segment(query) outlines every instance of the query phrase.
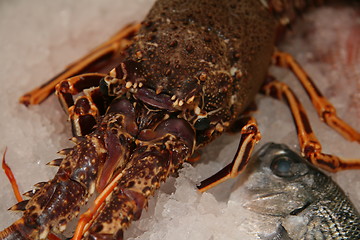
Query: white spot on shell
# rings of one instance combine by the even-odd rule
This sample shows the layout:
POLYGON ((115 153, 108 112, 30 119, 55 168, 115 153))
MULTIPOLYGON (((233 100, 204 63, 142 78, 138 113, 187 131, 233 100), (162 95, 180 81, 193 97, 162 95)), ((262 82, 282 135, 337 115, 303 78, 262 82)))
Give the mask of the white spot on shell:
POLYGON ((236 95, 232 95, 230 99, 230 104, 233 105, 236 101, 237 103, 237 96, 236 95))
POLYGON ((42 239, 46 239, 46 238, 49 233, 49 228, 48 227, 46 228, 40 233, 39 238, 42 239))
POLYGON ((217 131, 222 132, 223 132, 224 128, 223 128, 222 124, 218 123, 215 128, 217 131))
POLYGON ((156 89, 156 94, 160 94, 163 88, 161 86, 156 89))
POLYGON ((116 77, 116 68, 114 68, 110 71, 109 75, 112 77, 116 77))
POLYGON ((89 193, 89 194, 93 194, 95 191, 95 184, 93 181, 90 186, 89 193))
POLYGON ((194 110, 195 114, 198 115, 200 114, 201 110, 197 105, 194 110))
POLYGON ((280 19, 281 24, 284 25, 284 26, 289 24, 290 22, 289 18, 285 17, 284 17, 280 19))
POLYGON ((195 97, 196 96, 191 96, 193 97, 190 97, 187 101, 188 104, 192 103, 194 101, 195 97))
POLYGON ((127 89, 131 88, 132 84, 131 82, 127 82, 125 86, 127 89))
POLYGON ((151 46, 158 47, 158 44, 157 43, 147 42, 146 43, 146 44, 151 46))
POLYGON ((261 4, 263 4, 264 7, 269 8, 269 6, 266 0, 260 0, 261 4))
POLYGON ((143 57, 143 56, 141 51, 137 51, 136 54, 137 58, 140 59, 143 57))
POLYGON ((236 67, 231 67, 230 72, 231 76, 234 76, 235 74, 238 70, 236 67))
POLYGON ((62 232, 66 230, 66 224, 61 224, 63 225, 59 225, 59 231, 62 232))

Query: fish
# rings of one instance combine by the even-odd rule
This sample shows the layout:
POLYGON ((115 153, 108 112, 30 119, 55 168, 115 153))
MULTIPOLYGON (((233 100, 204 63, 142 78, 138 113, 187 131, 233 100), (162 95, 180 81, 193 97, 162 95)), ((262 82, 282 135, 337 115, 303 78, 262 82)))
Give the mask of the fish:
POLYGON ((323 240, 332 239, 352 239, 356 240, 360 239, 360 214, 346 194, 332 178, 319 170, 287 146, 283 144, 267 143, 255 154, 247 169, 244 173, 243 188, 241 194, 244 199, 243 207, 251 212, 264 216, 267 216, 266 221, 271 221, 275 227, 274 232, 258 233, 259 238, 265 240, 286 240, 319 239, 323 240))

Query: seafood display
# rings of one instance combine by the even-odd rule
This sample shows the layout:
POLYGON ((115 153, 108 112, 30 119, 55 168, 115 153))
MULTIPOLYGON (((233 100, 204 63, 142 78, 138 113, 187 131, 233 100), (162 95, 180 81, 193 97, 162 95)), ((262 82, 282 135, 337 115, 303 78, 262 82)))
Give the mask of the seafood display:
MULTIPOLYGON (((10 228, 10 231, 25 233, 32 238, 44 238, 51 231, 63 231, 68 220, 78 213, 78 207, 84 203, 93 192, 104 192, 110 184, 119 184, 109 196, 116 196, 111 200, 105 200, 109 207, 102 210, 104 214, 96 216, 97 220, 91 220, 93 225, 90 229, 90 237, 95 238, 109 235, 122 239, 122 228, 126 228, 131 221, 139 218, 142 210, 147 204, 147 199, 161 183, 173 172, 197 149, 205 145, 226 130, 249 105, 257 91, 243 92, 236 97, 244 97, 237 109, 230 108, 226 110, 226 101, 233 107, 232 95, 224 102, 216 102, 223 93, 233 93, 237 91, 224 88, 220 95, 212 95, 215 91, 210 80, 205 80, 210 76, 223 76, 225 84, 228 81, 225 74, 217 69, 204 75, 191 75, 201 69, 206 69, 205 65, 191 65, 196 69, 186 68, 180 75, 202 79, 210 84, 204 88, 208 90, 202 99, 197 83, 188 82, 184 85, 169 81, 169 86, 158 74, 159 69, 151 65, 146 65, 146 61, 156 62, 147 48, 142 49, 148 42, 146 28, 154 30, 153 26, 144 24, 144 36, 140 34, 133 46, 126 50, 128 55, 117 68, 108 75, 82 75, 83 78, 91 77, 100 88, 88 91, 90 98, 83 98, 73 103, 69 100, 69 94, 78 94, 70 91, 74 87, 80 92, 90 86, 78 88, 76 80, 81 83, 81 78, 59 84, 57 90, 63 106, 68 112, 72 123, 75 147, 63 150, 65 157, 62 163, 54 161, 51 165, 61 165, 55 178, 47 183, 39 185, 39 189, 29 202, 23 203, 12 209, 25 210, 26 217, 15 224, 16 228, 10 228), (63 212, 55 217, 42 206, 41 199, 48 193, 63 188, 59 196, 45 201, 58 208, 57 213, 63 212), (78 200, 70 205, 57 206, 55 202, 62 199, 67 202, 68 196, 78 196, 78 200), (146 180, 141 180, 145 176, 153 176, 151 187, 146 180), (106 213, 119 209, 120 218, 106 213), (120 199, 119 205, 125 203, 123 211, 114 205, 120 199), (102 95, 100 106, 96 99, 99 90, 102 95), (120 230, 113 232, 108 230, 115 227, 120 230), (96 131, 91 130, 96 121, 96 131), (147 75, 153 70, 153 75, 147 75), (153 83, 150 79, 157 79, 153 83), (70 212, 64 209, 71 208, 70 212), (147 41, 142 42, 141 37, 147 41), (93 162, 95 158, 99 162, 93 162), (120 139, 119 144, 116 139, 120 139)), ((196 57, 203 58, 202 53, 184 43, 188 56, 197 56, 193 59, 189 58, 189 63, 196 62, 196 57)), ((253 86, 249 85, 241 89, 252 89, 261 87, 261 80, 253 86)), ((154 7, 153 17, 166 8, 154 7)), ((166 57, 161 50, 159 54, 159 66, 166 57)), ((168 46, 178 47, 178 40, 171 40, 168 46)), ((270 54, 255 58, 261 61, 271 58, 270 54)), ((257 71, 260 77, 266 75, 267 64, 263 73, 257 71)), ((246 59, 243 64, 250 69, 246 59)), ((170 65, 172 69, 177 69, 176 65, 170 65)), ((173 57, 176 64, 177 54, 173 57)), ((148 46, 157 48, 156 44, 148 46)), ((337 167, 330 164, 330 168, 337 167)), ((265 49, 270 48, 264 44, 265 49)))

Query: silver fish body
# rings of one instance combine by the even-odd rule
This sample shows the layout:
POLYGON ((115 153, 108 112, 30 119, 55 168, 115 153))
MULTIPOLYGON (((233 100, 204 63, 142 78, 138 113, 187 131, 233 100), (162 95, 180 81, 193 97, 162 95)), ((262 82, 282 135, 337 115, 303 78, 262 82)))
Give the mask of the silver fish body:
POLYGON ((247 178, 243 192, 244 196, 247 200, 244 204, 245 208, 262 215, 267 215, 269 219, 276 221, 277 229, 271 234, 259 234, 261 239, 272 240, 281 240, 319 239, 323 240, 332 239, 360 239, 360 217, 359 213, 341 188, 328 176, 318 170, 301 157, 284 145, 269 143, 260 149, 257 155, 253 157, 252 165, 248 167, 246 174, 247 178))

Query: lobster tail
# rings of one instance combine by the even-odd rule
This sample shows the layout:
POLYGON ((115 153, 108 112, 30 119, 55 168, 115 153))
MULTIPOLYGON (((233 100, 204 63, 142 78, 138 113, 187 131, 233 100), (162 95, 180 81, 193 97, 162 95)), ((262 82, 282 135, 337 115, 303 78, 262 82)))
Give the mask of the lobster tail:
POLYGON ((33 238, 31 237, 35 231, 36 230, 32 229, 25 225, 24 220, 25 219, 21 218, 12 224, 12 225, 0 232, 0 240, 29 240, 33 238))

